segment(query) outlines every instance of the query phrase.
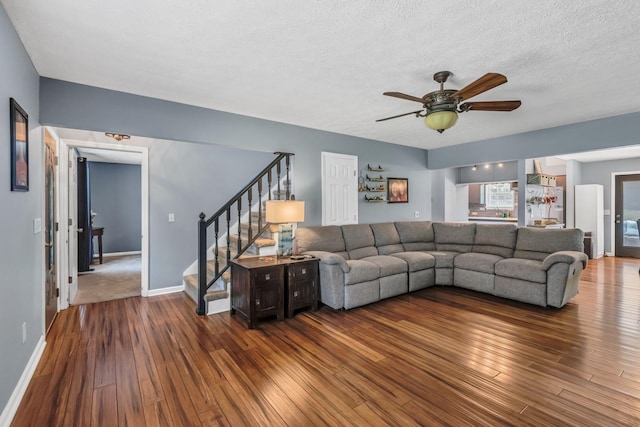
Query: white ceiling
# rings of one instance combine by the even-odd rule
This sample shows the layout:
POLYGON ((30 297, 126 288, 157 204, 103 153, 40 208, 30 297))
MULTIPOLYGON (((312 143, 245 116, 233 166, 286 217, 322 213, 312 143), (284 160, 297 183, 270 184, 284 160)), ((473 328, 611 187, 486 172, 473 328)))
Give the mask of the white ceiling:
POLYGON ((606 0, 462 1, 391 0, 383 2, 331 0, 315 1, 283 0, 192 0, 187 2, 147 0, 76 1, 70 0, 1 0, 41 76, 85 84, 330 131, 416 147, 433 148, 640 111, 640 3, 636 0, 606 0), (419 97, 438 88, 431 75, 440 69, 454 72, 447 87, 459 89, 487 72, 505 73, 510 82, 472 99, 476 101, 522 99, 522 108, 510 113, 472 111, 462 115, 455 127, 442 134, 429 130, 414 115, 375 124, 376 119, 420 109, 418 103, 382 96, 383 91, 399 91, 419 97))

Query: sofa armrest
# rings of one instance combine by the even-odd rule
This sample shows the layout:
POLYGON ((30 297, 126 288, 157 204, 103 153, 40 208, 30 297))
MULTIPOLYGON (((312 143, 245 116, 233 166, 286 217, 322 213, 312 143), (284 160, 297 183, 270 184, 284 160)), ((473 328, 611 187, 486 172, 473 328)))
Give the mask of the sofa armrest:
POLYGON ((588 259, 587 255, 581 252, 573 251, 559 251, 553 253, 549 255, 543 260, 542 264, 542 268, 547 271, 555 264, 559 263, 572 264, 576 262, 582 262, 582 269, 586 268, 587 263, 588 259))
POLYGON ((320 301, 324 304, 334 309, 339 310, 344 308, 345 288, 345 273, 349 272, 350 268, 347 264, 345 259, 338 255, 330 252, 322 251, 305 251, 304 255, 312 255, 319 259, 320 290, 319 291, 320 301))
POLYGON ((344 273, 349 273, 350 269, 344 258, 339 255, 330 252, 322 251, 308 251, 303 253, 306 255, 311 255, 319 259, 321 263, 329 265, 336 265, 340 267, 344 273))

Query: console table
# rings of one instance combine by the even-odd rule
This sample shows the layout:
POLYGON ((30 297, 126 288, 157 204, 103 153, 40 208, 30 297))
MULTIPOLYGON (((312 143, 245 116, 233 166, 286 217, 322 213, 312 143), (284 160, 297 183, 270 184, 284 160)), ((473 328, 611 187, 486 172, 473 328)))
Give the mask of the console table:
POLYGON ((310 307, 313 312, 317 309, 318 291, 318 265, 319 259, 315 258, 299 260, 293 260, 289 258, 263 257, 250 257, 231 260, 231 315, 240 314, 247 319, 249 329, 255 328, 258 319, 275 316, 279 320, 283 320, 286 314, 291 318, 296 309, 310 307))
MULTIPOLYGON (((99 259, 99 263, 102 264, 103 262, 103 253, 102 238, 104 230, 104 227, 95 227, 97 228, 92 228, 92 237, 97 236, 98 238, 99 259)), ((93 260, 93 253, 92 256, 91 260, 93 260)))

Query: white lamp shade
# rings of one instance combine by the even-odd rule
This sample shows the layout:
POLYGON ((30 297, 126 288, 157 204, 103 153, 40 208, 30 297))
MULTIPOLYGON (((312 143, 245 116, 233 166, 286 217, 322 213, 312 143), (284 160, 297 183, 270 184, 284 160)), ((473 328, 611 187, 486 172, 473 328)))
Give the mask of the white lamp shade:
POLYGON ((266 221, 270 223, 277 224, 300 222, 304 222, 304 201, 292 200, 271 200, 266 202, 266 221))
POLYGON ((445 130, 450 128, 455 125, 458 115, 455 111, 448 111, 439 111, 433 112, 429 114, 425 117, 425 123, 428 128, 435 130, 445 130))

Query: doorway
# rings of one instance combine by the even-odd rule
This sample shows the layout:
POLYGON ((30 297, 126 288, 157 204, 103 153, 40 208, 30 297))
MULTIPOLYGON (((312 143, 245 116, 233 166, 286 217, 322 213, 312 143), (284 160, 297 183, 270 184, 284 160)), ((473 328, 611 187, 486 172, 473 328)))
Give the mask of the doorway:
POLYGON ((45 181, 44 204, 45 209, 44 224, 45 278, 45 330, 48 331, 58 311, 58 299, 59 295, 57 271, 56 267, 57 263, 57 234, 58 230, 57 209, 57 184, 56 180, 57 174, 57 142, 49 130, 45 127, 44 132, 45 181))
POLYGON ((616 256, 640 258, 640 174, 631 174, 627 175, 615 175, 615 252, 616 256))
MULTIPOLYGON (((86 229, 86 236, 92 244, 87 243, 78 249, 79 268, 77 293, 70 303, 76 305, 120 299, 141 295, 141 202, 141 176, 140 155, 134 152, 126 159, 118 159, 113 154, 104 150, 76 148, 80 154, 78 172, 78 197, 79 215, 78 226, 86 229), (80 160, 85 159, 86 179, 82 187, 80 160), (80 261, 86 257, 86 268, 80 268, 80 261), (79 220, 84 212, 85 223, 79 220), (84 196, 86 203, 79 203, 84 196)), ((78 233, 79 242, 83 233, 78 233)))
MULTIPOLYGON (((149 219, 148 196, 149 192, 148 171, 148 148, 132 145, 122 145, 109 143, 89 141, 83 141, 61 138, 61 163, 70 166, 61 169, 61 182, 69 183, 60 187, 61 193, 61 217, 70 219, 61 223, 61 235, 67 236, 64 249, 61 254, 65 259, 60 262, 60 266, 65 270, 62 276, 69 279, 62 281, 60 292, 63 296, 63 308, 67 308, 74 300, 78 291, 77 250, 77 236, 78 230, 76 210, 77 202, 76 197, 77 191, 75 160, 79 151, 85 154, 93 150, 102 155, 111 155, 117 159, 129 159, 137 156, 137 161, 140 166, 140 214, 141 230, 140 237, 141 247, 138 262, 140 266, 139 295, 148 296, 149 282, 149 241, 148 237, 149 227, 149 219)), ((117 160, 113 163, 132 163, 127 160, 117 160)))

